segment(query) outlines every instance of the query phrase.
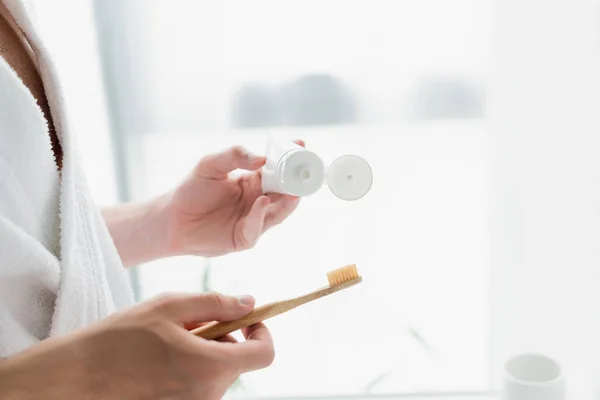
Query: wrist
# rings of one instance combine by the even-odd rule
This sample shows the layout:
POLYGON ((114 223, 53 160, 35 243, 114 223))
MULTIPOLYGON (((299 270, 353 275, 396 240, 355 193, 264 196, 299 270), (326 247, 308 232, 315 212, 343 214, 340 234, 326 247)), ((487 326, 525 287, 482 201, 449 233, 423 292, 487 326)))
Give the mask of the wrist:
POLYGON ((169 204, 170 194, 166 194, 144 203, 129 203, 103 210, 103 215, 119 254, 125 266, 130 266, 157 259, 175 255, 171 212, 169 212, 169 204))
POLYGON ((169 206, 171 194, 167 193, 139 206, 133 217, 137 219, 136 237, 138 236, 140 244, 140 253, 143 253, 141 262, 168 257, 176 255, 174 248, 174 232, 172 220, 172 214, 169 206))
POLYGON ((173 193, 169 192, 153 200, 150 205, 150 209, 148 213, 148 220, 152 227, 153 232, 155 232, 155 239, 157 248, 158 258, 177 256, 184 255, 181 245, 176 220, 175 213, 171 204, 172 194, 173 193))

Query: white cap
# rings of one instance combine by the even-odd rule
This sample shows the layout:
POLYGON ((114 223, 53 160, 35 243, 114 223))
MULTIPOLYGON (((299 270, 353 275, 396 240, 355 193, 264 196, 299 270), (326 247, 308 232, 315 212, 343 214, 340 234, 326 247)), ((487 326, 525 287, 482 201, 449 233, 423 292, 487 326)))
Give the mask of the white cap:
POLYGON ((370 166, 365 160, 358 156, 354 155, 346 155, 338 158, 330 165, 328 173, 327 182, 330 189, 333 194, 340 199, 350 201, 359 199, 368 193, 371 187, 373 179, 372 171, 370 166))

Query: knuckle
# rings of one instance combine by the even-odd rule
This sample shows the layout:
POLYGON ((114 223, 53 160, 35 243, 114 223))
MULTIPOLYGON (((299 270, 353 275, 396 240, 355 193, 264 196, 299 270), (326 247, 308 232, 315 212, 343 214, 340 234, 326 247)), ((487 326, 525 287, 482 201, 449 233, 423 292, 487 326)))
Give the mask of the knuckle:
POLYGON ((244 147, 239 145, 235 145, 230 148, 230 151, 234 159, 237 159, 245 157, 247 152, 245 148, 244 147))
POLYGON ((153 305, 153 310, 158 311, 167 311, 172 308, 174 303, 175 303, 179 300, 181 296, 175 293, 163 293, 155 298, 152 303, 153 305))
POLYGON ((253 242, 243 237, 238 242, 236 246, 236 251, 243 251, 251 249, 254 245, 253 242))
POLYGON ((231 168, 235 167, 245 160, 247 160, 248 154, 248 152, 243 146, 237 145, 230 148, 230 155, 229 160, 231 168))
POLYGON ((226 302, 222 294, 213 291, 213 292, 206 293, 205 296, 207 300, 211 307, 218 310, 222 310, 226 308, 226 302))

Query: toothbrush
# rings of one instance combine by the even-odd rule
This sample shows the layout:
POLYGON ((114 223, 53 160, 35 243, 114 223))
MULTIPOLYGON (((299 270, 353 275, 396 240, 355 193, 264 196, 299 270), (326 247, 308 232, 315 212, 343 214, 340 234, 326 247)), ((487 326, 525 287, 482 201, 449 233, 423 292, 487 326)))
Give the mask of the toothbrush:
POLYGON ((302 296, 297 297, 264 305, 255 309, 245 316, 237 320, 224 322, 218 322, 216 321, 190 331, 193 334, 208 340, 217 339, 242 328, 247 327, 286 312, 307 303, 355 285, 361 282, 362 278, 358 273, 356 265, 352 264, 329 272, 327 274, 329 285, 302 296))

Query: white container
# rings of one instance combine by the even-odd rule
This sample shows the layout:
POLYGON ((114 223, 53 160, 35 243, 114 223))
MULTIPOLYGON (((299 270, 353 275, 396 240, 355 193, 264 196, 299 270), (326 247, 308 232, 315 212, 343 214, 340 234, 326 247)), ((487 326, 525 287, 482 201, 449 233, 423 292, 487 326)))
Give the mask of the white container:
POLYGON ((335 196, 344 200, 356 200, 364 196, 370 190, 372 183, 372 171, 368 163, 363 159, 355 155, 345 155, 338 158, 326 169, 323 161, 317 154, 291 141, 278 140, 271 135, 268 140, 266 154, 267 160, 262 172, 262 185, 263 193, 282 193, 295 196, 308 196, 318 191, 325 183, 335 196))
POLYGON ((297 196, 307 196, 313 194, 321 188, 325 175, 325 167, 321 158, 314 153, 291 141, 280 141, 270 136, 267 145, 266 157, 267 159, 266 164, 262 172, 262 183, 263 193, 282 193, 297 196))
POLYGON ((506 363, 504 369, 504 375, 501 400, 566 400, 566 395, 565 378, 561 367, 555 360, 540 354, 523 354, 510 359, 506 363))

